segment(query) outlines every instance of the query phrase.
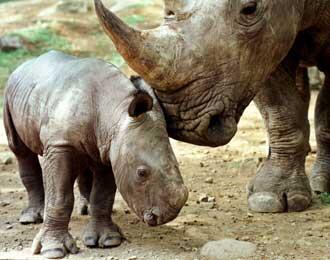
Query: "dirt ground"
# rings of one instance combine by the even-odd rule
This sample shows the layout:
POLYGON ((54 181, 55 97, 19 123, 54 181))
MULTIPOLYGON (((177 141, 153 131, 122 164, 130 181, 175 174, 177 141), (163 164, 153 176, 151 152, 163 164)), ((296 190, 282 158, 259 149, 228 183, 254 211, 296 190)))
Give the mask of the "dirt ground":
MULTIPOLYGON (((230 238, 251 242, 257 245, 257 252, 253 259, 330 259, 330 206, 322 205, 319 198, 315 196, 313 204, 307 211, 299 213, 267 214, 258 214, 248 211, 246 196, 246 184, 254 175, 267 153, 266 134, 259 114, 253 103, 246 111, 240 123, 238 134, 229 145, 216 149, 199 147, 173 141, 174 150, 179 160, 183 177, 190 191, 189 200, 178 218, 172 222, 160 227, 148 228, 133 215, 125 213, 128 206, 120 199, 116 200, 114 220, 122 229, 128 240, 118 248, 108 249, 86 249, 80 240, 81 234, 88 221, 88 216, 80 216, 74 211, 70 225, 71 230, 81 249, 78 255, 70 255, 66 259, 112 259, 181 260, 200 259, 199 252, 202 245, 211 240, 230 238), (199 198, 205 195, 215 198, 215 203, 198 203, 199 198), (213 183, 209 183, 209 178, 213 178, 213 183)), ((73 14, 59 16, 40 12, 57 2, 53 0, 27 0, 15 2, 0 6, 0 33, 6 33, 12 30, 43 23, 47 24, 69 40, 78 54, 84 51, 103 57, 104 51, 111 45, 95 45, 101 38, 94 38, 93 30, 100 30, 94 15, 73 14)), ((18 222, 19 213, 26 205, 26 194, 18 176, 17 165, 14 161, 8 164, 0 163, 0 259, 42 259, 41 257, 31 256, 29 249, 33 239, 41 225, 22 226, 18 222)), ((155 19, 160 13, 160 4, 154 4, 142 10, 149 18, 140 26, 147 27, 156 24, 155 19)), ((312 130, 311 139, 312 152, 307 159, 307 172, 309 175, 315 156, 315 138, 312 130)), ((12 156, 5 144, 0 146, 0 160, 12 156)), ((313 125, 313 110, 316 96, 314 92, 310 112, 311 125, 313 125)), ((0 143, 5 143, 3 130, 0 126, 0 143)), ((130 8, 128 12, 137 12, 136 9, 130 8)))
MULTIPOLYGON (((117 248, 109 249, 88 249, 83 246, 80 237, 82 230, 88 221, 88 217, 79 215, 74 211, 70 226, 72 234, 76 237, 81 250, 78 255, 68 257, 68 259, 176 259, 199 259, 199 250, 203 244, 211 240, 217 240, 227 238, 232 238, 255 243, 258 249, 256 255, 249 259, 330 259, 330 206, 322 205, 319 198, 315 197, 313 204, 307 211, 299 213, 267 214, 257 214, 248 211, 245 188, 247 183, 254 175, 261 160, 266 154, 266 135, 259 115, 253 103, 246 112, 239 126, 239 133, 230 144, 225 147, 213 149, 199 147, 173 141, 174 148, 181 166, 182 175, 190 191, 189 201, 177 219, 170 223, 160 227, 148 228, 132 214, 125 214, 126 205, 122 200, 118 199, 115 206, 116 210, 114 218, 130 241, 117 248), (199 198, 205 194, 215 198, 216 203, 198 203, 199 198), (213 178, 213 184, 206 183, 207 178, 213 178)), ((18 222, 18 217, 26 202, 26 194, 20 182, 17 171, 16 163, 6 165, 0 164, 0 259, 39 259, 39 257, 31 257, 28 248, 41 225, 22 226, 18 222)), ((312 163, 316 156, 312 152, 307 159, 307 172, 310 173, 312 163)), ((7 146, 2 146, 0 156, 4 159, 8 154, 7 146)), ((314 92, 311 108, 311 116, 314 105, 315 96, 314 92)), ((311 144, 315 151, 315 140, 311 137, 311 144)))

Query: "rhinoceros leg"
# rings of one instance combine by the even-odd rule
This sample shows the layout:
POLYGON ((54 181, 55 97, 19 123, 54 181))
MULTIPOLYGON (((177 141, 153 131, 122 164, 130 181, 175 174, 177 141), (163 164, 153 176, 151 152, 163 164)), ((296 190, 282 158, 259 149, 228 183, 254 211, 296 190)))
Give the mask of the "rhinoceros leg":
POLYGON ((305 157, 310 149, 309 144, 309 124, 307 115, 309 103, 309 87, 307 69, 297 68, 290 63, 285 61, 273 74, 266 84, 265 88, 260 92, 254 100, 262 114, 268 132, 269 144, 269 153, 268 157, 253 179, 248 186, 249 193, 248 198, 248 203, 251 210, 258 212, 270 212, 301 211, 307 208, 311 201, 311 190, 308 179, 305 173, 305 157), (299 82, 295 81, 299 78, 299 82))
POLYGON ((32 152, 23 142, 17 133, 14 125, 7 104, 4 109, 4 123, 6 132, 8 139, 8 144, 10 148, 15 155, 18 162, 19 172, 21 180, 27 191, 28 195, 28 199, 29 203, 27 208, 22 211, 19 221, 23 224, 38 223, 42 222, 43 211, 44 205, 44 190, 43 185, 42 172, 38 158, 38 155, 32 152))
POLYGON ((73 186, 76 178, 79 174, 82 166, 81 163, 83 161, 74 150, 65 147, 57 148, 50 147, 45 154, 42 166, 45 183, 45 207, 44 222, 42 227, 33 242, 32 251, 35 254, 41 253, 45 258, 60 258, 65 256, 67 252, 73 253, 77 253, 79 250, 74 240, 68 230, 68 226, 73 208, 74 202, 73 186))
POLYGON ((116 191, 116 186, 113 174, 110 168, 104 168, 102 169, 94 169, 93 181, 93 185, 92 190, 90 196, 90 211, 91 219, 84 232, 83 237, 83 241, 86 246, 91 247, 112 247, 120 245, 122 241, 122 237, 118 227, 112 221, 111 215, 116 191))
POLYGON ((39 161, 37 155, 31 152, 27 152, 29 153, 17 155, 18 164, 20 176, 21 180, 27 191, 28 195, 28 199, 29 203, 27 208, 22 211, 19 221, 21 224, 42 223, 44 204, 44 192, 42 176, 42 172, 39 161))
POLYGON ((318 193, 325 192, 330 192, 330 101, 330 78, 328 74, 325 81, 325 84, 319 94, 317 101, 315 112, 315 126, 317 145, 317 158, 312 171, 312 175, 310 180, 311 184, 313 190, 318 193))

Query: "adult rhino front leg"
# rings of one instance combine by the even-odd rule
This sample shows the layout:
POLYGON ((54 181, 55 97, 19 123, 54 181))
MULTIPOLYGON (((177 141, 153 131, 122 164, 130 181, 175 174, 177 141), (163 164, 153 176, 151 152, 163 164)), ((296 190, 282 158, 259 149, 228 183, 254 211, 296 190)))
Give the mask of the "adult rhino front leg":
POLYGON ((248 199, 248 203, 251 210, 258 212, 269 212, 271 213, 289 211, 301 211, 307 208, 311 201, 311 191, 308 179, 305 173, 305 158, 310 149, 309 142, 309 124, 307 116, 310 96, 308 78, 306 69, 299 68, 297 73, 296 66, 292 66, 291 62, 286 61, 276 70, 266 84, 265 88, 256 96, 255 101, 264 119, 268 133, 269 143, 269 153, 268 157, 251 182, 248 187, 249 192, 248 199))
POLYGON ((329 102, 330 98, 330 72, 326 76, 325 84, 319 94, 317 101, 315 112, 315 128, 317 144, 317 157, 312 171, 311 182, 312 189, 317 193, 326 192, 330 192, 330 120, 330 106, 329 102))

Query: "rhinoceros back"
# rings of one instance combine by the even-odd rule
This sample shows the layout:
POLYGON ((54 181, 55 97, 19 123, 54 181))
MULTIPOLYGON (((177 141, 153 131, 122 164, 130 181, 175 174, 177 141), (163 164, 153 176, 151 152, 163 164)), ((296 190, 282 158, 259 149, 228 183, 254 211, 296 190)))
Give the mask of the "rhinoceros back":
POLYGON ((92 132, 88 128, 95 109, 91 103, 91 95, 95 91, 94 87, 97 82, 94 71, 98 71, 96 76, 101 79, 107 77, 107 74, 118 74, 118 71, 108 64, 99 60, 93 59, 79 59, 56 51, 52 51, 23 64, 13 72, 9 79, 5 95, 5 105, 10 116, 15 130, 25 145, 35 153, 42 154, 44 147, 44 143, 43 138, 51 140, 59 143, 59 145, 76 140, 81 141, 81 138, 87 138, 87 133, 92 132))

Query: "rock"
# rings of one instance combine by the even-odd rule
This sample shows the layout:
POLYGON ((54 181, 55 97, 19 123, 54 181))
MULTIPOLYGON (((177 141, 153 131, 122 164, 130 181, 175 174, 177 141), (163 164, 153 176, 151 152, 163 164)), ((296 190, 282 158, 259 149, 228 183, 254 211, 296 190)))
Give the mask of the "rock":
POLYGON ((198 201, 201 202, 208 202, 209 197, 208 196, 207 194, 203 194, 199 197, 198 201))
POLYGON ((137 256, 132 256, 127 259, 128 260, 137 260, 138 259, 137 256))
POLYGON ((7 52, 8 52, 23 48, 24 47, 20 38, 21 37, 16 36, 12 36, 6 35, 1 37, 0 38, 0 51, 7 52))
POLYGON ((13 228, 13 225, 8 225, 4 228, 7 230, 9 230, 13 228))
POLYGON ((5 207, 11 204, 8 202, 2 201, 4 202, 0 202, 0 207, 5 207))
POLYGON ((13 163, 13 158, 12 154, 5 154, 0 156, 0 160, 2 164, 8 165, 13 163))
POLYGON ((86 13, 92 10, 92 8, 89 2, 88 1, 80 0, 74 0, 66 1, 68 0, 63 0, 58 2, 56 6, 56 11, 58 12, 77 13, 86 13))
POLYGON ((223 240, 215 241, 211 241, 205 244, 202 248, 200 252, 201 256, 216 260, 228 260, 242 258, 250 257, 254 255, 257 249, 256 245, 250 242, 246 242, 230 239, 225 239, 223 240))
POLYGON ((203 162, 200 162, 200 167, 203 168, 205 166, 203 162))
POLYGON ((39 13, 38 17, 48 17, 57 13, 68 13, 83 14, 92 11, 92 6, 91 2, 83 0, 62 0, 60 1, 54 5, 46 9, 39 13))
POLYGON ((213 184, 214 181, 212 177, 208 177, 207 179, 206 177, 205 183, 212 184, 213 184))

